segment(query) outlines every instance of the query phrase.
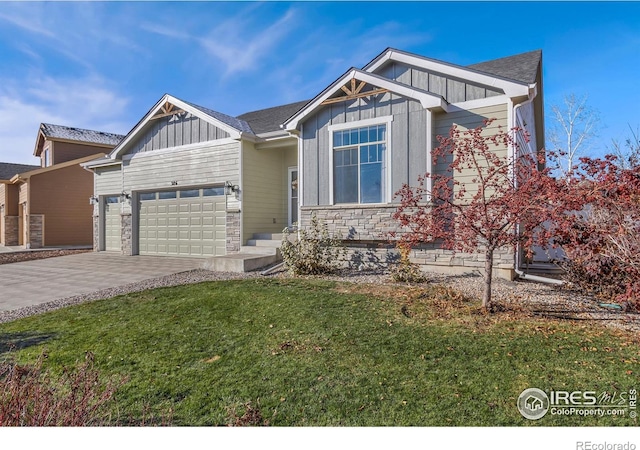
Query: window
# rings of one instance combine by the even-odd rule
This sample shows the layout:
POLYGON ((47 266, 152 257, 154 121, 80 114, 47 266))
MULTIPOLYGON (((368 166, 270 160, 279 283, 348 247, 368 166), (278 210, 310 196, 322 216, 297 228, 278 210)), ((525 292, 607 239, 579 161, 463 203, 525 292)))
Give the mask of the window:
POLYGON ((160 192, 159 193, 159 199, 173 199, 177 198, 177 194, 176 191, 162 191, 160 192))
POLYGON ((46 148, 43 153, 43 167, 49 167, 51 164, 50 155, 51 153, 49 148, 46 148))
POLYGON ((154 192, 150 192, 152 193, 143 193, 139 194, 139 200, 142 201, 155 200, 156 198, 156 193, 154 192))
POLYGON ((387 134, 387 124, 382 124, 336 131, 333 132, 333 163, 334 203, 380 203, 385 202, 387 134))
POLYGON ((180 191, 180 198, 188 198, 199 197, 200 193, 199 189, 193 189, 189 190, 184 190, 180 191))
POLYGON ((225 191, 225 187, 218 187, 214 188, 207 188, 203 189, 203 196, 217 196, 224 195, 225 191))

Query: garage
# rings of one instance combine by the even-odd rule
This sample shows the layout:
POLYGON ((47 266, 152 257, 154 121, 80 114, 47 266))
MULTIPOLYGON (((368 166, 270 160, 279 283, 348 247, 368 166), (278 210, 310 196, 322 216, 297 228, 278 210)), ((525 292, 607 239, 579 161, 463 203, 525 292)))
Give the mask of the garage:
POLYGON ((121 208, 119 200, 119 196, 106 196, 104 202, 105 211, 104 216, 104 232, 105 240, 104 247, 106 251, 121 251, 121 208))
POLYGON ((226 254, 226 198, 223 187, 204 187, 175 190, 167 190, 152 192, 143 192, 138 194, 139 210, 139 254, 144 255, 197 256, 221 256, 226 254))

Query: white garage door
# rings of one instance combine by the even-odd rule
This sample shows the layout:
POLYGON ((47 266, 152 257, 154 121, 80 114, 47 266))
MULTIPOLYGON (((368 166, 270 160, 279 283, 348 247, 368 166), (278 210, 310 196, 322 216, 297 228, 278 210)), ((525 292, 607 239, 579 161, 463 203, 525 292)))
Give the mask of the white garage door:
POLYGON ((226 254, 226 199, 223 186, 222 187, 204 188, 151 192, 139 194, 139 251, 140 255, 205 256, 218 256, 226 254))
POLYGON ((104 230, 105 236, 105 251, 121 251, 121 210, 119 200, 119 196, 109 196, 105 198, 104 230))

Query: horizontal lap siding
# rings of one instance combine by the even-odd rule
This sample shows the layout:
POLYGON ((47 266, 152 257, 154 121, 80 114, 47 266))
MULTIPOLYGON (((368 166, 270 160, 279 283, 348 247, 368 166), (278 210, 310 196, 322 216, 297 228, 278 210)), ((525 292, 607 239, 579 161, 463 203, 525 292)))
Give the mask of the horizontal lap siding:
POLYGON ((256 150, 253 144, 248 142, 243 144, 243 184, 242 188, 243 212, 243 243, 252 237, 254 233, 280 233, 287 225, 288 218, 287 209, 288 204, 287 189, 288 167, 297 165, 297 147, 291 147, 256 150))
POLYGON ((175 151, 156 155, 151 154, 137 157, 123 161, 124 179, 124 190, 128 192, 142 190, 169 189, 173 188, 180 189, 186 186, 196 186, 206 184, 220 184, 229 181, 235 184, 239 183, 239 156, 240 143, 233 143, 218 145, 211 144, 202 148, 183 150, 176 149, 175 151), (177 186, 171 183, 177 181, 177 186))
POLYGON ((96 155, 96 159, 100 153, 108 153, 112 147, 108 147, 86 144, 81 144, 66 142, 61 142, 57 141, 53 143, 53 155, 52 164, 58 164, 92 155, 96 155))
POLYGON ((123 189, 121 166, 113 166, 111 167, 99 168, 95 169, 94 182, 94 189, 95 195, 108 195, 121 193, 123 189))
MULTIPOLYGON (((443 113, 434 116, 434 136, 433 147, 435 148, 440 145, 437 139, 437 135, 444 136, 448 136, 451 127, 454 123, 463 131, 483 125, 483 120, 492 118, 496 119, 482 133, 486 135, 497 133, 500 127, 505 131, 508 129, 507 124, 507 104, 498 105, 451 113, 447 114, 443 113)), ((471 195, 474 191, 472 180, 475 176, 474 170, 469 169, 455 175, 456 180, 466 184, 467 190, 471 195)), ((446 175, 448 167, 451 162, 451 156, 445 162, 440 158, 435 162, 434 168, 435 174, 446 175)), ((506 159, 508 155, 507 147, 496 147, 495 150, 497 154, 506 159)))

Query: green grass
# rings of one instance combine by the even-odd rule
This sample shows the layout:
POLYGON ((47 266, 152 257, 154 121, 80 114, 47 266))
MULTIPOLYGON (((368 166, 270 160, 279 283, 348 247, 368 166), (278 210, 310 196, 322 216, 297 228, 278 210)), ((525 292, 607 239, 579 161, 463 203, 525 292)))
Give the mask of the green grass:
POLYGON ((515 406, 518 395, 528 386, 545 389, 619 391, 638 386, 639 345, 621 333, 615 334, 591 324, 585 326, 510 315, 487 316, 477 313, 479 308, 442 289, 377 288, 308 280, 248 280, 206 283, 147 291, 72 307, 0 325, 0 352, 6 356, 11 342, 23 347, 17 355, 21 361, 33 361, 45 347, 49 355, 45 366, 55 371, 82 360, 85 350, 95 353, 96 366, 105 377, 125 375, 130 379, 118 392, 118 416, 136 419, 144 408, 158 418, 172 412, 173 425, 227 425, 232 419, 234 407, 238 416, 249 401, 271 425, 413 425, 417 426, 554 425, 638 425, 630 418, 592 418, 548 416, 534 423, 521 417, 515 406))

